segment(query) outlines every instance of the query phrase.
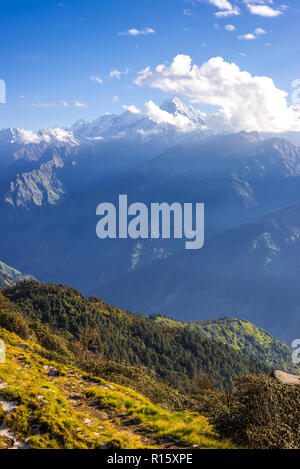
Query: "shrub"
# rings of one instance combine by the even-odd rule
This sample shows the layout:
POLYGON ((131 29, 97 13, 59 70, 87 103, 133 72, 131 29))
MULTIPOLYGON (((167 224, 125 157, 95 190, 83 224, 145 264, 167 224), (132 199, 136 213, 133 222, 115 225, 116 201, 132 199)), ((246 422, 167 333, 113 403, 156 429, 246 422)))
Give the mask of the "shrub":
POLYGON ((213 385, 212 381, 209 379, 208 375, 204 372, 200 371, 200 372, 196 374, 192 381, 192 383, 191 390, 192 394, 201 394, 206 392, 212 389, 213 385))
POLYGON ((27 322, 21 314, 17 312, 7 311, 0 311, 0 326, 11 332, 13 332, 20 337, 25 340, 30 338, 30 330, 27 322))
POLYGON ((231 400, 226 404, 220 405, 215 415, 211 420, 221 435, 230 436, 236 443, 250 448, 265 449, 298 449, 300 445, 300 431, 299 427, 300 415, 300 388, 297 386, 285 385, 266 375, 249 375, 236 378, 231 400))

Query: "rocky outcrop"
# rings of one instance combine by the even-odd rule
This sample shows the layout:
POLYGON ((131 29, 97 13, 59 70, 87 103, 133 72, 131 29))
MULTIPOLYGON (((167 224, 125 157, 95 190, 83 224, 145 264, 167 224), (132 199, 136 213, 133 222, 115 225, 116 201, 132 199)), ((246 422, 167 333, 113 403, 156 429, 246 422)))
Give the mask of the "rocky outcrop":
POLYGON ((279 370, 275 370, 274 373, 274 375, 275 379, 284 384, 293 385, 300 385, 300 375, 293 375, 279 370))

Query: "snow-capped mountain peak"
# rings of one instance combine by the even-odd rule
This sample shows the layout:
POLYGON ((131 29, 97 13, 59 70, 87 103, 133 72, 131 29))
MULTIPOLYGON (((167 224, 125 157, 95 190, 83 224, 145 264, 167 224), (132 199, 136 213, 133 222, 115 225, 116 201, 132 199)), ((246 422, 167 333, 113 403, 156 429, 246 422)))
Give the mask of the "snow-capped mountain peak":
POLYGON ((90 141, 101 140, 103 139, 108 140, 115 138, 138 139, 146 139, 155 136, 178 133, 182 135, 182 125, 175 125, 183 122, 183 117, 188 124, 187 130, 195 132, 203 131, 205 126, 205 114, 191 106, 184 103, 177 96, 164 102, 159 108, 166 113, 170 114, 176 119, 166 119, 164 122, 161 118, 157 120, 146 112, 133 113, 128 110, 119 115, 110 114, 106 114, 89 123, 85 121, 77 121, 71 129, 74 133, 74 136, 80 140, 90 141))
POLYGON ((191 123, 196 124, 204 124, 205 114, 198 110, 192 106, 186 104, 177 97, 173 97, 173 98, 166 100, 159 108, 175 116, 181 115, 187 117, 191 123))
POLYGON ((0 144, 35 145, 61 146, 64 145, 76 146, 82 144, 89 144, 99 142, 103 140, 124 139, 134 141, 148 141, 149 139, 162 137, 173 142, 174 137, 177 140, 181 138, 184 133, 206 133, 205 120, 205 114, 191 106, 186 104, 177 97, 174 97, 164 102, 159 108, 165 113, 157 119, 147 111, 136 113, 131 112, 127 110, 119 115, 111 114, 105 114, 90 122, 83 119, 77 121, 69 128, 61 128, 57 127, 50 129, 42 129, 37 131, 14 128, 4 129, 0 129, 0 144), (181 123, 185 123, 184 127, 181 123))
POLYGON ((58 128, 46 129, 42 129, 37 131, 21 129, 17 128, 11 128, 7 129, 0 129, 0 143, 9 144, 18 144, 22 145, 37 144, 41 144, 43 143, 51 145, 59 145, 64 144, 72 145, 77 145, 79 144, 78 140, 74 137, 73 131, 66 129, 58 128))

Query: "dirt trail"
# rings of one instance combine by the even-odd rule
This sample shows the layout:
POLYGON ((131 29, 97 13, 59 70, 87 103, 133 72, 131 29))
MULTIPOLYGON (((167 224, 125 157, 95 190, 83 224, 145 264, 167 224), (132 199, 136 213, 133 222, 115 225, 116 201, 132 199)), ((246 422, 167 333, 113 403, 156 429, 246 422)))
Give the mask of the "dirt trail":
POLYGON ((107 389, 107 386, 96 383, 88 383, 84 381, 78 381, 73 379, 65 383, 55 383, 63 392, 66 398, 75 411, 83 414, 91 419, 91 420, 96 419, 102 422, 111 424, 116 429, 116 433, 125 431, 133 436, 138 436, 143 446, 152 447, 158 447, 161 449, 187 449, 189 446, 184 446, 162 437, 149 430, 144 429, 141 424, 137 423, 128 413, 120 413, 119 411, 110 409, 101 409, 94 405, 93 400, 89 400, 86 396, 86 392, 89 388, 97 386, 107 389))
MULTIPOLYGON (((114 386, 107 383, 103 384, 97 381, 88 381, 79 374, 70 371, 68 376, 60 376, 58 370, 49 365, 45 365, 43 368, 44 379, 53 384, 60 389, 66 399, 75 412, 80 413, 83 417, 87 426, 98 424, 99 432, 105 431, 107 424, 114 435, 123 434, 127 437, 134 437, 140 441, 141 447, 146 447, 164 449, 187 449, 192 447, 166 438, 159 435, 152 430, 145 429, 141 424, 134 420, 129 413, 124 413, 119 409, 99 408, 92 399, 87 398, 86 393, 91 388, 98 387, 104 389, 114 389, 114 386)), ((0 448, 22 449, 28 448, 28 444, 18 440, 17 435, 8 428, 4 422, 0 429, 0 448)), ((17 402, 7 402, 0 397, 0 404, 6 414, 14 411, 17 406, 17 402)), ((15 362, 21 366, 25 365, 23 356, 17 356, 15 362)), ((1 382, 0 389, 6 387, 7 383, 1 382)))

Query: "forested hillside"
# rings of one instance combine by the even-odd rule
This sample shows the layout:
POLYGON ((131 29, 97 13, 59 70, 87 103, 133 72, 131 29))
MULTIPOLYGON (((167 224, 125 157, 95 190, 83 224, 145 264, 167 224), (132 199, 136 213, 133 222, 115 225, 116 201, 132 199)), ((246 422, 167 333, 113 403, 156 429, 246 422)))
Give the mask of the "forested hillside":
MULTIPOLYGON (((147 318, 113 308, 94 297, 86 300, 77 290, 63 286, 45 285, 34 282, 23 282, 15 287, 2 289, 0 293, 0 339, 6 344, 6 357, 0 366, 0 449, 144 449, 149 448, 170 449, 299 448, 299 387, 278 382, 273 378, 283 373, 270 374, 270 368, 248 358, 231 346, 206 338, 167 318, 147 318), (164 366, 145 365, 142 342, 147 339, 148 347, 158 362, 165 360, 169 352, 169 374, 164 366), (134 367, 109 359, 109 353, 119 346, 126 362, 134 355, 138 366, 134 367), (188 360, 194 358, 198 374, 190 376, 182 371, 188 360), (248 367, 258 374, 240 376, 232 380, 231 372, 238 372, 248 367), (185 349, 187 354, 172 362, 175 352, 182 353, 185 349), (175 386, 180 376, 185 379, 183 386, 175 386), (219 379, 213 388, 209 378, 219 379), (222 371, 231 382, 222 380, 222 371), (224 391, 217 390, 221 383, 225 387, 224 391), (122 333, 117 336, 117 325, 122 333), (173 379, 173 388, 167 384, 173 379), (215 359, 212 351, 214 346, 216 352, 215 359)), ((232 325, 232 319, 227 318, 228 323, 225 328, 227 335, 232 325)), ((221 331, 216 327, 216 337, 221 331)))
POLYGON ((167 325, 170 327, 183 327, 189 330, 194 331, 202 335, 231 346, 248 356, 259 360, 274 368, 294 373, 299 373, 299 367, 292 363, 292 357, 293 349, 274 337, 262 328, 258 327, 246 320, 237 318, 227 317, 216 319, 189 322, 177 321, 161 315, 150 315, 151 319, 158 323, 167 325))
POLYGON ((231 385, 233 378, 237 375, 252 373, 271 373, 271 368, 259 361, 248 357, 232 347, 184 328, 171 328, 163 324, 158 324, 142 315, 137 315, 114 308, 95 297, 86 298, 75 289, 60 285, 46 284, 35 282, 23 282, 15 286, 2 289, 3 295, 17 308, 36 334, 41 336, 41 345, 47 345, 45 334, 45 324, 67 341, 64 346, 68 351, 71 344, 78 342, 87 342, 91 351, 110 361, 140 367, 162 380, 180 389, 188 389, 195 377, 200 373, 206 373, 218 389, 226 388, 231 385))

